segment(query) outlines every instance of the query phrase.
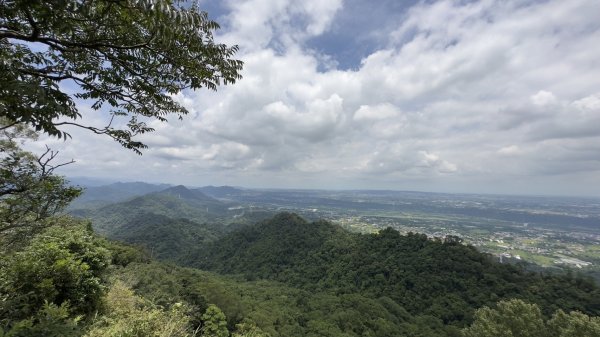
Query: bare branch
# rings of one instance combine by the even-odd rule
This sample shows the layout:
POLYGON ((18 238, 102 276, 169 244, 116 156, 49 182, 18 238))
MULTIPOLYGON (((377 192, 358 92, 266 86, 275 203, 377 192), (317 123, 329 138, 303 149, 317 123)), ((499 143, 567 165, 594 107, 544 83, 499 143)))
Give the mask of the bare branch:
POLYGON ((38 164, 41 169, 41 177, 45 177, 52 174, 55 169, 74 163, 75 161, 73 160, 55 165, 50 165, 50 162, 56 158, 60 151, 52 151, 46 144, 46 151, 36 158, 38 164))
POLYGON ((14 122, 14 123, 4 126, 0 127, 0 131, 3 131, 12 127, 20 123, 18 122, 14 122))

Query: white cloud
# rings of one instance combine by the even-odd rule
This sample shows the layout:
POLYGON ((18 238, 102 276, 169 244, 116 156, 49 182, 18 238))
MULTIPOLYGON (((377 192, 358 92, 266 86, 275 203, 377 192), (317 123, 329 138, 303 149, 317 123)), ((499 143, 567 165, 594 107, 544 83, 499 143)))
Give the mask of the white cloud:
POLYGON ((498 150, 498 154, 502 155, 509 156, 517 155, 522 153, 522 150, 516 145, 512 145, 504 147, 503 147, 498 150))
POLYGON ((572 104, 575 108, 584 113, 595 114, 597 117, 600 113, 600 93, 588 96, 581 99, 573 102, 572 104))
POLYGON ((532 103, 537 106, 546 106, 554 104, 557 100, 555 96, 550 92, 542 90, 537 93, 530 98, 532 103))
POLYGON ((191 184, 220 183, 314 187, 370 187, 403 188, 409 180, 431 191, 442 177, 444 186, 493 192, 504 188, 504 182, 533 176, 537 187, 555 179, 557 174, 568 175, 556 188, 571 189, 573 193, 592 193, 588 183, 572 176, 574 172, 600 180, 598 148, 592 145, 600 143, 600 65, 600 24, 595 13, 600 13, 600 2, 593 0, 527 2, 489 0, 470 2, 448 0, 419 4, 406 12, 402 22, 391 31, 386 45, 365 58, 358 69, 345 71, 322 67, 323 56, 305 47, 307 38, 327 33, 342 5, 341 1, 248 0, 229 2, 228 29, 219 37, 222 41, 239 44, 245 64, 242 81, 215 92, 183 93, 175 97, 193 112, 182 122, 156 125, 157 132, 143 139, 152 146, 141 159, 110 143, 78 133, 67 152, 81 160, 80 171, 109 169, 127 175, 108 164, 116 156, 104 153, 120 153, 117 160, 123 167, 144 166, 146 174, 157 179, 165 178, 163 167, 172 165, 173 179, 191 184))
POLYGON ((231 10, 227 18, 231 31, 224 34, 223 38, 227 43, 238 44, 246 51, 260 50, 272 45, 276 47, 285 49, 293 47, 296 43, 301 42, 310 37, 321 34, 329 27, 336 13, 342 6, 342 0, 331 0, 327 1, 315 0, 298 1, 284 0, 231 0, 227 3, 231 10))
POLYGON ((380 104, 373 106, 365 105, 361 105, 358 110, 354 113, 353 120, 358 121, 379 120, 391 118, 397 116, 399 112, 395 106, 390 104, 380 104))

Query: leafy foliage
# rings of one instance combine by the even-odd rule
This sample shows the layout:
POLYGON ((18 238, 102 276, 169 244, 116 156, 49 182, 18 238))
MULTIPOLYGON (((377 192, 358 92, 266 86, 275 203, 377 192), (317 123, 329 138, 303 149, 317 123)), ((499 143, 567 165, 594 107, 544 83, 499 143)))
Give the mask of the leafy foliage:
POLYGON ((251 321, 246 321, 235 325, 237 330, 233 332, 231 336, 234 337, 269 337, 269 334, 263 331, 251 321))
POLYGON ((496 309, 485 307, 477 310, 475 314, 475 320, 472 326, 464 330, 464 337, 471 337, 486 336, 493 337, 509 336, 520 337, 547 337, 545 329, 543 317, 538 305, 528 304, 520 300, 511 300, 499 302, 496 309))
MULTIPOLYGON (((306 264, 311 252, 319 249, 331 238, 336 238, 343 241, 351 234, 324 221, 308 223, 295 214, 282 213, 267 221, 262 222, 256 226, 243 227, 239 230, 231 233, 212 245, 208 245, 203 253, 196 259, 190 262, 195 265, 225 273, 244 273, 251 278, 279 278, 285 273, 287 277, 294 277, 286 272, 291 268, 306 264)), ((320 273, 316 269, 313 273, 320 273)))
POLYGON ((34 238, 25 249, 2 256, 0 267, 0 321, 2 325, 11 328, 48 324, 47 316, 52 318, 52 322, 82 315, 87 316, 100 309, 103 292, 102 277, 109 263, 109 252, 104 247, 103 242, 94 236, 90 229, 73 223, 74 220, 63 219, 63 223, 50 228, 34 238))
POLYGON ((242 62, 232 58, 238 48, 215 43, 211 32, 220 27, 195 5, 187 6, 184 1, 155 0, 42 1, 18 0, 0 2, 0 117, 5 117, 10 124, 25 124, 52 136, 67 137, 67 133, 59 129, 63 125, 76 125, 113 138, 127 148, 138 151, 146 146, 133 137, 153 130, 144 120, 151 119, 166 121, 166 115, 174 114, 180 117, 188 113, 186 109, 172 99, 172 95, 186 89, 206 88, 215 90, 219 85, 233 83, 241 77, 242 62), (80 124, 73 122, 82 116, 73 99, 91 100, 93 109, 99 110, 106 104, 112 117, 108 125, 101 127, 80 124), (71 97, 60 85, 66 82, 77 85, 79 90, 71 97), (123 127, 113 126, 113 118, 124 116, 130 118, 123 127))
MULTIPOLYGON (((330 326, 337 333, 332 336, 351 336, 374 335, 375 331, 387 329, 394 332, 389 336, 397 336, 407 329, 418 331, 427 328, 423 326, 416 326, 410 314, 388 299, 374 300, 357 294, 336 296, 330 293, 313 293, 276 283, 267 281, 245 282, 202 271, 155 263, 149 264, 133 263, 118 272, 118 278, 130 282, 133 289, 145 298, 153 298, 155 302, 165 306, 171 303, 180 301, 196 303, 197 309, 188 311, 191 319, 206 311, 209 303, 214 303, 223 311, 227 318, 227 327, 234 336, 312 336, 317 336, 325 334, 319 327, 330 326)), ((435 335, 442 335, 439 330, 435 335)))
POLYGON ((33 317, 16 322, 3 335, 0 327, 0 336, 5 337, 30 337, 34 336, 47 337, 56 337, 81 336, 81 330, 79 325, 80 317, 72 317, 69 310, 67 303, 64 303, 59 306, 46 302, 40 310, 33 317))
POLYGON ((229 332, 227 328, 227 323, 226 318, 222 311, 214 304, 210 304, 202 316, 203 324, 201 331, 203 336, 210 337, 225 337, 229 336, 229 332))
POLYGON ((156 306, 147 300, 134 294, 134 292, 121 282, 116 282, 110 289, 106 297, 106 308, 107 314, 103 316, 93 324, 91 328, 85 335, 87 337, 180 337, 191 336, 188 317, 185 314, 185 308, 179 303, 166 310, 156 306))
MULTIPOLYGON (((52 224, 51 216, 61 212, 68 204, 80 194, 80 189, 68 185, 64 178, 53 174, 54 169, 65 164, 53 164, 51 160, 55 159, 57 153, 48 149, 44 154, 37 156, 21 149, 17 140, 23 137, 36 137, 25 127, 9 127, 2 130, 0 134, 0 244, 3 249, 8 249, 13 245, 19 245, 52 224)), ((7 121, 0 119, 0 126, 4 126, 7 121)))
POLYGON ((462 331, 464 337, 577 337, 595 337, 600 336, 600 317, 591 318, 580 312, 572 312, 568 314, 561 310, 556 311, 550 320, 545 321, 538 306, 526 303, 521 300, 500 301, 495 309, 487 307, 476 310, 475 319, 472 325, 462 331))
POLYGON ((547 331, 549 332, 549 336, 556 337, 596 337, 600 336, 600 317, 590 317, 580 312, 573 311, 568 314, 559 309, 547 323, 547 331))

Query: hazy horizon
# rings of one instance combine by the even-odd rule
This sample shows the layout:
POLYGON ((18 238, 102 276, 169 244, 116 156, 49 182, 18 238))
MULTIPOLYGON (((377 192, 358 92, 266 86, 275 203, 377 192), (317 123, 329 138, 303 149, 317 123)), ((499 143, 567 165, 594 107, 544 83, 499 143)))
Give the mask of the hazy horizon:
POLYGON ((333 192, 338 191, 342 192, 347 191, 349 192, 354 191, 397 192, 415 193, 469 195, 520 197, 569 198, 600 199, 600 195, 565 195, 543 194, 496 193, 476 192, 445 191, 429 190, 403 189, 375 188, 323 188, 313 187, 315 188, 296 186, 298 187, 275 187, 234 185, 222 184, 193 184, 171 183, 163 181, 124 180, 112 180, 108 178, 97 178, 81 176, 75 177, 66 177, 71 184, 86 187, 98 187, 119 184, 140 183, 153 185, 182 186, 192 189, 212 186, 215 187, 229 187, 252 190, 262 190, 267 191, 271 190, 292 191, 316 191, 333 192))

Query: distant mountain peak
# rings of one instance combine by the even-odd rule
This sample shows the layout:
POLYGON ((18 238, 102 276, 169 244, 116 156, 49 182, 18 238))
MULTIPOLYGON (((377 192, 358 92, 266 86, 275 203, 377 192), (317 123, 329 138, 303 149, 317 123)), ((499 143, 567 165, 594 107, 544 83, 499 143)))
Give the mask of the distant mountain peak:
POLYGON ((183 185, 178 185, 158 192, 159 194, 163 194, 172 195, 179 198, 186 199, 209 200, 213 200, 212 198, 206 195, 199 190, 195 189, 193 190, 189 189, 183 185))
POLYGON ((205 186, 198 189, 207 195, 218 198, 223 197, 227 197, 241 193, 244 191, 240 189, 235 187, 225 185, 223 186, 218 186, 208 185, 210 186, 205 186))

